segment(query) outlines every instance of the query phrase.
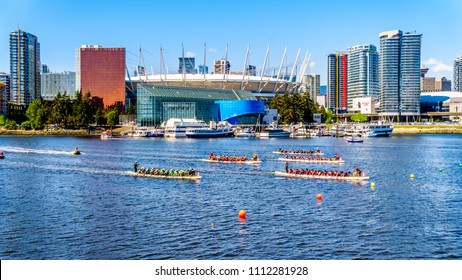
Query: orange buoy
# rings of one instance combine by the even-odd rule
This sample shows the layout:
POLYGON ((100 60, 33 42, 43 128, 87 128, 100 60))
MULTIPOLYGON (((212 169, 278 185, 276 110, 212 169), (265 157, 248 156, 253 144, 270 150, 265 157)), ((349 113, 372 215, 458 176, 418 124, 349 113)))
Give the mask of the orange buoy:
POLYGON ((238 217, 241 219, 246 219, 246 211, 244 210, 240 210, 238 214, 238 217))
POLYGON ((322 194, 317 194, 317 197, 316 197, 318 201, 322 200, 322 194))

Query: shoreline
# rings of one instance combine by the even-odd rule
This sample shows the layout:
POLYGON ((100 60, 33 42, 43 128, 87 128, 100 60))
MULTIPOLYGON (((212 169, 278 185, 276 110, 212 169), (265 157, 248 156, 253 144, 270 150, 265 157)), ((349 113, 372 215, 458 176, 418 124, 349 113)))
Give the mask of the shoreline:
MULTIPOLYGON (((67 136, 90 137, 99 137, 102 131, 93 131, 88 134, 88 130, 65 130, 67 129, 59 130, 12 130, 0 129, 0 136, 67 136)), ((396 125, 399 127, 395 127, 392 134, 398 135, 421 134, 462 134, 462 126, 458 127, 437 126, 425 127, 419 127, 411 126, 409 127, 396 125)), ((119 129, 113 129, 113 134, 116 136, 120 134, 120 132, 126 130, 126 128, 119 129)))

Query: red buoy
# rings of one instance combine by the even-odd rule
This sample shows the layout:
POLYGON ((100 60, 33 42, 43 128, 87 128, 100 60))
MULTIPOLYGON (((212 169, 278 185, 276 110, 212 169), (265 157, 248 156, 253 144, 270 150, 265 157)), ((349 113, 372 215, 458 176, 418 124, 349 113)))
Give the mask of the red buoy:
POLYGON ((317 200, 320 201, 322 200, 322 194, 317 194, 317 200))
POLYGON ((244 210, 240 210, 238 214, 239 219, 246 219, 246 211, 244 210))

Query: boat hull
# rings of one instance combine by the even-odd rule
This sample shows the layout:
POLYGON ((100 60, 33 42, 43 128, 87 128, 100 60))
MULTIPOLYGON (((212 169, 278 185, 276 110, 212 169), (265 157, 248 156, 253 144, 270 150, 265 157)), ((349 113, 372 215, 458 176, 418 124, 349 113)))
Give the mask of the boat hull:
POLYGON ((318 152, 312 153, 304 153, 288 152, 282 152, 274 151, 271 153, 275 154, 292 155, 310 155, 321 156, 325 154, 321 152, 319 154, 318 152))
POLYGON ((205 159, 201 159, 201 161, 213 163, 222 163, 239 164, 259 164, 262 162, 259 160, 255 160, 237 161, 231 161, 215 160, 205 159))
POLYGON ((129 171, 128 174, 132 176, 141 177, 151 178, 160 179, 168 179, 187 180, 199 180, 203 177, 201 175, 191 176, 174 176, 156 175, 152 174, 136 173, 132 171, 129 171))
POLYGON ((290 138, 290 132, 277 132, 271 133, 265 132, 261 132, 259 136, 261 137, 259 138, 290 138))
POLYGON ((293 162, 310 163, 317 163, 338 164, 342 164, 346 161, 342 160, 314 160, 298 159, 282 158, 278 158, 279 161, 293 162))
POLYGON ((311 175, 301 174, 297 174, 281 172, 276 171, 274 174, 276 176, 291 178, 315 179, 322 180, 326 180, 347 181, 365 181, 369 179, 369 177, 364 176, 353 176, 345 177, 325 176, 311 175))
POLYGON ((187 138, 221 138, 230 137, 234 135, 234 131, 228 131, 224 132, 209 132, 191 133, 187 133, 185 134, 187 138))

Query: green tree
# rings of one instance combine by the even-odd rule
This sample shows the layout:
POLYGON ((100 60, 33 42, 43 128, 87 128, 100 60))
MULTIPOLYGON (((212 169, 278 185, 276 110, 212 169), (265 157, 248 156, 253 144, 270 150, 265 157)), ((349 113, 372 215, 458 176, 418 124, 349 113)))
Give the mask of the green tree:
POLYGON ((105 125, 107 122, 107 120, 102 109, 100 108, 99 107, 96 111, 95 116, 96 124, 99 125, 105 125))
POLYGON ((359 122, 360 123, 368 121, 368 117, 364 115, 359 112, 350 117, 351 120, 355 122, 359 122))
POLYGON ((72 104, 69 98, 66 93, 62 94, 58 93, 58 94, 54 99, 51 105, 51 108, 49 114, 48 123, 57 125, 62 128, 68 128, 69 124, 74 122, 72 114, 72 104))
POLYGON ((111 131, 113 127, 114 126, 119 123, 118 122, 119 114, 117 108, 110 108, 112 109, 108 109, 108 110, 105 115, 106 115, 107 123, 110 127, 111 131))
MULTIPOLYGON (((41 100, 37 99, 36 99, 31 102, 26 112, 26 116, 28 120, 30 128, 35 129, 43 129, 46 122, 46 116, 44 108, 44 106, 41 100)), ((21 125, 22 127, 23 125, 24 121, 21 125)))
POLYGON ((126 115, 133 115, 137 113, 137 109, 136 106, 135 106, 132 104, 130 104, 125 112, 126 115))

